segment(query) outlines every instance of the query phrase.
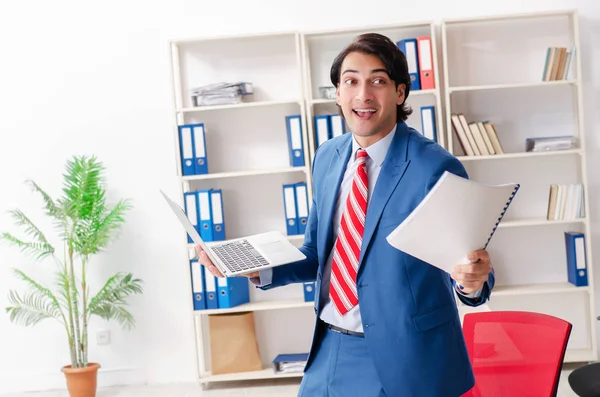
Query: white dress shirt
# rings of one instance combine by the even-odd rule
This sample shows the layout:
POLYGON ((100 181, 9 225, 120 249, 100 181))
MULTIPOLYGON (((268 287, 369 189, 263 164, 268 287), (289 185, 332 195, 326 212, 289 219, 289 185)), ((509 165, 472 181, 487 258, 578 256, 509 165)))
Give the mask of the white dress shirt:
MULTIPOLYGON (((321 290, 321 296, 326 298, 320 317, 324 322, 349 330, 359 332, 363 332, 359 306, 360 302, 349 311, 344 316, 340 316, 329 298, 330 277, 332 260, 334 250, 332 249, 323 270, 322 276, 323 278, 321 290)), ((367 153, 366 166, 368 182, 368 191, 367 208, 368 208, 373 191, 387 153, 396 131, 396 125, 393 130, 382 139, 370 146, 364 149, 367 153)), ((352 136, 352 150, 339 190, 333 218, 333 241, 336 241, 340 227, 341 217, 345 207, 346 200, 351 188, 353 180, 357 170, 358 163, 356 157, 357 151, 361 148, 357 141, 352 136)))

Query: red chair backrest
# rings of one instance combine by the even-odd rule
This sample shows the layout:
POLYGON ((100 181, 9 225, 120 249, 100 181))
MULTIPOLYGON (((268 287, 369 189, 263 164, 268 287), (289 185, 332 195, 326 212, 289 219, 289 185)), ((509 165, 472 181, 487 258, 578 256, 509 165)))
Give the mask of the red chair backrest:
POLYGON ((518 311, 492 311, 471 313, 464 315, 463 330, 476 381, 476 386, 462 397, 552 397, 556 396, 562 365, 572 326, 569 322, 546 314, 518 311))

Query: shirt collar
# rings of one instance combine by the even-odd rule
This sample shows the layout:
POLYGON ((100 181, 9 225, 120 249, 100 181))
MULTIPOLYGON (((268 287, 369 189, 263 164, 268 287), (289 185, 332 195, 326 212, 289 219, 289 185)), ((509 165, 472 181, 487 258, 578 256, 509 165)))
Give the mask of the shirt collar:
MULTIPOLYGON (((396 132, 397 125, 394 126, 390 133, 380 140, 374 144, 370 146, 365 149, 368 155, 376 165, 381 166, 386 156, 394 136, 396 132)), ((361 148, 353 135, 352 140, 352 158, 356 160, 356 156, 357 150, 361 148)))

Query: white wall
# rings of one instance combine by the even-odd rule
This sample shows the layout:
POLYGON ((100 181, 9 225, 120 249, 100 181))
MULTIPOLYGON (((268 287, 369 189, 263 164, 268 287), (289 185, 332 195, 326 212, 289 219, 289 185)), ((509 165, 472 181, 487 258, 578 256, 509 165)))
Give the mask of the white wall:
MULTIPOLYGON (((3 2, 0 6, 0 165, 2 193, 0 197, 0 229, 14 231, 6 210, 17 206, 25 210, 49 232, 51 225, 39 221, 41 201, 24 187, 23 180, 33 178, 52 194, 58 196, 65 160, 73 154, 96 153, 108 168, 109 199, 132 197, 135 206, 117 243, 106 253, 94 259, 91 280, 103 280, 118 269, 131 271, 145 281, 145 296, 133 299, 131 309, 137 320, 137 329, 123 333, 118 326, 94 319, 90 331, 91 339, 100 327, 112 330, 112 345, 102 347, 91 344, 90 357, 104 365, 100 384, 194 381, 192 320, 187 306, 187 269, 172 266, 185 260, 179 230, 156 193, 158 188, 177 193, 167 43, 168 38, 297 29, 304 30, 501 13, 523 12, 560 8, 580 9, 587 143, 591 155, 599 148, 600 116, 592 110, 599 108, 600 66, 600 8, 595 0, 508 0, 501 2, 424 0, 411 2, 386 1, 367 7, 364 1, 246 1, 104 1, 102 5, 64 0, 55 2, 3 2)), ((60 368, 69 358, 65 335, 56 323, 47 322, 35 328, 14 327, 3 312, 0 316, 0 392, 65 387, 60 368)), ((51 264, 30 265, 18 251, 1 247, 0 252, 0 306, 5 307, 8 288, 20 287, 8 269, 17 265, 42 281, 51 280, 51 264)), ((595 171, 600 163, 590 155, 589 174, 595 257, 600 258, 597 218, 600 177, 595 171)))

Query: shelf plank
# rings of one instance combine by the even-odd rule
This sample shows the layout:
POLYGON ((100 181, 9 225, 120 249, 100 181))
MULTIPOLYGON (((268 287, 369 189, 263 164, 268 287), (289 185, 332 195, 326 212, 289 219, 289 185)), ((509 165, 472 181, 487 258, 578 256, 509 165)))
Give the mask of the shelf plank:
POLYGON ((455 92, 476 91, 486 90, 505 89, 531 88, 558 85, 556 86, 569 85, 573 85, 577 84, 577 80, 569 79, 571 80, 544 81, 534 82, 518 83, 498 84, 484 85, 468 86, 464 86, 448 87, 448 92, 451 93, 455 92))
POLYGON ((298 33, 297 31, 291 30, 290 31, 268 32, 262 32, 250 34, 245 34, 239 33, 231 34, 215 35, 200 37, 184 37, 171 40, 171 43, 180 45, 189 44, 197 44, 220 41, 229 41, 229 40, 237 42, 244 41, 249 41, 262 40, 283 37, 287 37, 294 38, 298 33))
POLYGON ((268 169, 245 171, 228 172, 210 173, 206 174, 185 176, 181 177, 181 181, 190 181, 201 180, 218 179, 264 175, 277 174, 300 172, 307 173, 309 168, 305 167, 287 167, 285 168, 280 168, 268 169))
MULTIPOLYGON (((492 296, 513 296, 543 294, 570 293, 589 292, 589 287, 577 287, 567 282, 561 283, 529 284, 506 286, 495 286, 492 292, 492 296)), ((233 308, 214 309, 194 311, 194 315, 198 316, 205 315, 231 313, 251 311, 277 310, 284 309, 313 307, 315 302, 306 302, 302 299, 292 299, 290 300, 277 300, 253 302, 237 306, 233 308)))
POLYGON ((527 152, 509 153, 493 155, 467 156, 456 156, 461 161, 469 161, 492 160, 498 160, 509 159, 522 158, 535 157, 554 156, 579 155, 583 154, 581 149, 571 149, 569 150, 558 150, 539 152, 527 152))
POLYGON ((286 378, 294 378, 303 376, 303 372, 293 373, 275 373, 272 368, 264 368, 264 369, 257 371, 213 375, 209 372, 205 375, 200 377, 200 382, 223 382, 230 381, 253 380, 265 379, 286 378))
POLYGON ((528 284, 508 286, 495 286, 492 292, 492 296, 515 296, 524 295, 547 294, 570 293, 588 292, 590 287, 577 287, 567 282, 563 283, 528 284))
MULTIPOLYGON (((320 39, 341 36, 345 36, 349 34, 353 35, 357 35, 364 32, 364 28, 348 27, 343 29, 336 28, 332 28, 313 30, 303 32, 304 36, 309 40, 320 39)), ((428 20, 422 20, 420 21, 409 21, 390 24, 379 24, 370 26, 369 30, 373 32, 379 32, 393 30, 398 30, 420 28, 424 28, 429 29, 432 22, 428 20)))
POLYGON ((434 88, 435 89, 419 90, 411 90, 409 93, 409 98, 412 96, 431 95, 436 95, 438 92, 438 90, 434 88))
POLYGON ((479 23, 502 22, 510 23, 517 20, 528 19, 538 19, 560 17, 572 17, 575 10, 559 10, 557 11, 542 11, 533 13, 529 12, 512 14, 499 14, 479 16, 448 18, 443 20, 443 24, 447 25, 460 24, 474 24, 479 23))
POLYGON ((312 104, 334 104, 336 103, 336 99, 328 99, 323 98, 319 99, 313 99, 309 101, 312 104))
POLYGON ((591 349, 566 349, 565 355, 564 362, 570 363, 581 362, 587 362, 596 361, 597 359, 595 352, 591 349))
MULTIPOLYGON (((589 292, 589 287, 577 287, 567 282, 562 283, 527 284, 507 286, 496 285, 492 292, 492 296, 509 296, 557 293, 570 293, 589 292)), ((301 299, 295 299, 291 300, 280 300, 253 302, 226 309, 212 309, 208 310, 194 311, 194 315, 205 315, 252 311, 274 310, 291 308, 314 307, 314 302, 306 302, 301 299)))
POLYGON ((502 221, 497 228, 523 227, 534 226, 539 226, 561 224, 582 223, 586 223, 587 218, 568 219, 562 220, 548 220, 544 218, 531 218, 527 219, 523 219, 506 221, 502 221))
POLYGON ((198 310, 194 311, 194 316, 217 314, 233 313, 251 311, 258 311, 273 310, 297 308, 306 308, 315 306, 313 301, 306 302, 302 299, 291 299, 289 300, 276 300, 252 302, 244 304, 231 308, 214 309, 204 310, 198 310))
POLYGON ((179 113, 186 113, 203 112, 217 110, 237 109, 244 108, 261 107, 274 106, 294 104, 300 104, 300 100, 277 100, 273 101, 266 101, 246 102, 234 104, 229 104, 206 106, 201 106, 184 108, 176 110, 179 113))
MULTIPOLYGON (((413 96, 430 95, 437 95, 438 91, 437 89, 430 89, 426 90, 420 90, 410 91, 409 94, 409 98, 413 96)), ((334 104, 336 103, 336 99, 326 99, 321 98, 317 99, 313 99, 308 102, 313 105, 318 104, 334 104)))

